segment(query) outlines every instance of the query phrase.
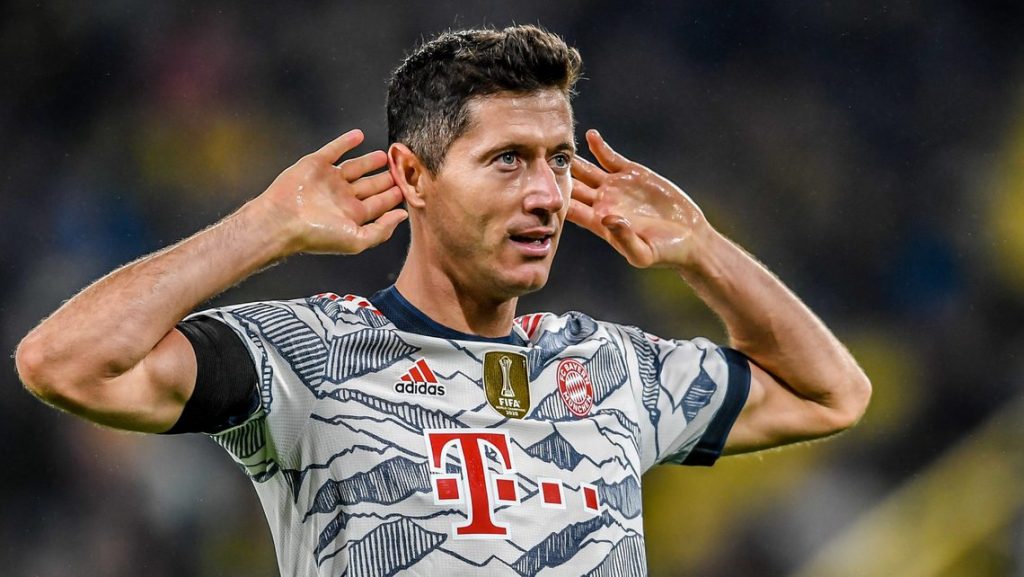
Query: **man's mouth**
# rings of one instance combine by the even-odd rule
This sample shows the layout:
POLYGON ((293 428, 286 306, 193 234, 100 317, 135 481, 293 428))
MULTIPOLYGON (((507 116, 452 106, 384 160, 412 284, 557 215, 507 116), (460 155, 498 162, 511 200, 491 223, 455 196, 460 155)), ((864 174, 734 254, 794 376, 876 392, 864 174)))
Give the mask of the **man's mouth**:
POLYGON ((515 242, 519 243, 537 245, 542 245, 550 242, 551 235, 532 236, 518 235, 513 235, 509 238, 515 242))
POLYGON ((508 235, 510 240, 527 252, 532 255, 543 256, 547 254, 551 247, 554 235, 554 231, 547 229, 539 229, 535 230, 523 231, 508 235))

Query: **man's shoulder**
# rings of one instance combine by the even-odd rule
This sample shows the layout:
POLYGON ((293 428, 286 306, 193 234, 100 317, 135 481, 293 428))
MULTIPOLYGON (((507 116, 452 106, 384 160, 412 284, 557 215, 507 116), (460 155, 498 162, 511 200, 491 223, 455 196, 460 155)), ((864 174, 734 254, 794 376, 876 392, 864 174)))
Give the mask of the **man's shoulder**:
POLYGON ((309 296, 291 299, 256 301, 228 305, 206 310, 195 314, 253 322, 259 325, 272 326, 283 322, 307 324, 333 324, 337 330, 367 328, 379 328, 389 323, 386 317, 367 299, 358 295, 350 294, 339 295, 330 291, 309 296))
POLYGON ((603 336, 609 333, 615 333, 621 326, 614 323, 600 320, 580 311, 571 310, 560 314, 548 312, 537 312, 525 314, 517 317, 514 322, 517 328, 521 330, 530 341, 534 341, 547 333, 558 334, 571 341, 579 342, 594 337, 603 336))
MULTIPOLYGON (((579 343, 592 338, 609 338, 627 345, 631 348, 640 346, 645 349, 664 347, 672 347, 682 342, 675 339, 659 337, 637 326, 596 319, 585 313, 573 310, 560 314, 548 312, 538 312, 521 315, 515 319, 516 329, 522 331, 529 342, 537 343, 540 339, 553 338, 556 334, 560 340, 569 343, 579 343)), ((696 337, 693 341, 705 348, 705 339, 696 337)))
POLYGON ((341 315, 355 315, 362 317, 376 318, 378 322, 372 324, 379 326, 387 322, 382 312, 375 307, 367 298, 353 294, 338 295, 332 292, 325 292, 292 302, 301 302, 303 306, 314 308, 332 317, 337 317, 341 315))

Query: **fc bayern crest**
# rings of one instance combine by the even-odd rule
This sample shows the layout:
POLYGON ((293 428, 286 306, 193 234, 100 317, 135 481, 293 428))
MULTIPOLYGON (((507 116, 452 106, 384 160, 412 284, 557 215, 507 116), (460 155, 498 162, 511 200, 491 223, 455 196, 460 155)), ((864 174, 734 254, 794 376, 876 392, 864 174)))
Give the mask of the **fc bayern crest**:
POLYGON ((560 362, 557 369, 557 380, 561 398, 571 413, 580 418, 588 415, 594 403, 594 389, 585 366, 575 359, 565 359, 560 362))

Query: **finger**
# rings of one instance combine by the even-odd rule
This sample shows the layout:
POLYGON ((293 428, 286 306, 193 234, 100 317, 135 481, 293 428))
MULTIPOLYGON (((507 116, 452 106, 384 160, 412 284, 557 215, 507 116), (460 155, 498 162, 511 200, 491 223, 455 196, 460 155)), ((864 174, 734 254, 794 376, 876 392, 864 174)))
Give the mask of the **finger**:
POLYGON ((599 197, 599 192, 589 186, 581 181, 573 177, 572 184, 573 184, 572 188, 571 197, 587 205, 592 205, 599 197))
POLYGON ((601 224, 610 232, 609 242, 618 252, 624 256, 631 265, 642 268, 650 266, 654 261, 653 251, 633 230, 629 221, 624 217, 617 215, 608 215, 601 219, 601 224))
POLYGON ((380 150, 376 150, 355 158, 349 159, 341 163, 338 167, 343 177, 350 182, 352 182, 370 172, 384 167, 387 163, 387 154, 380 150))
POLYGON ((596 217, 595 211, 589 206, 574 199, 571 199, 569 208, 566 219, 577 225, 602 238, 606 237, 606 230, 600 225, 600 219, 596 217))
POLYGON ((389 171, 377 174, 363 177, 352 183, 352 190, 356 198, 362 200, 387 190, 395 184, 392 176, 389 171))
POLYGON ((587 131, 586 136, 589 148, 602 167, 611 172, 616 172, 622 170, 628 165, 630 161, 613 150, 596 130, 592 129, 587 131))
POLYGON ((353 129, 341 135, 325 145, 313 154, 313 155, 322 160, 331 164, 336 164, 342 156, 360 144, 364 138, 362 131, 358 129, 353 129))
POLYGON ((374 221, 360 227, 359 232, 359 236, 363 245, 363 250, 367 249, 387 241, 393 234, 398 225, 408 217, 408 213, 403 209, 394 209, 383 214, 374 221))
POLYGON ((370 196, 361 202, 365 210, 365 217, 364 222, 376 220, 382 216, 387 211, 394 208, 400 204, 404 198, 400 188, 394 186, 381 193, 370 196))
POLYGON ((600 186, 607 174, 606 172, 597 166, 581 157, 578 156, 573 158, 571 166, 571 172, 573 177, 587 184, 592 187, 600 186))

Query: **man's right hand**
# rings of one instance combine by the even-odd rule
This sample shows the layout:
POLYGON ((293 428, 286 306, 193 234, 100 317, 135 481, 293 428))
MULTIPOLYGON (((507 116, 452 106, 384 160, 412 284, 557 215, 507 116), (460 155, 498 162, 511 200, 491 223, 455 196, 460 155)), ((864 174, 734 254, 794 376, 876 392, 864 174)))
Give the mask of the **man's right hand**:
POLYGON ((302 158, 279 175, 265 192, 251 202, 249 208, 260 208, 270 212, 271 220, 285 237, 285 255, 297 253, 357 254, 389 239, 395 229, 407 216, 407 211, 397 207, 404 198, 387 171, 369 174, 387 166, 387 154, 379 150, 339 162, 342 157, 363 141, 364 134, 357 129, 343 134, 317 151, 302 158))

